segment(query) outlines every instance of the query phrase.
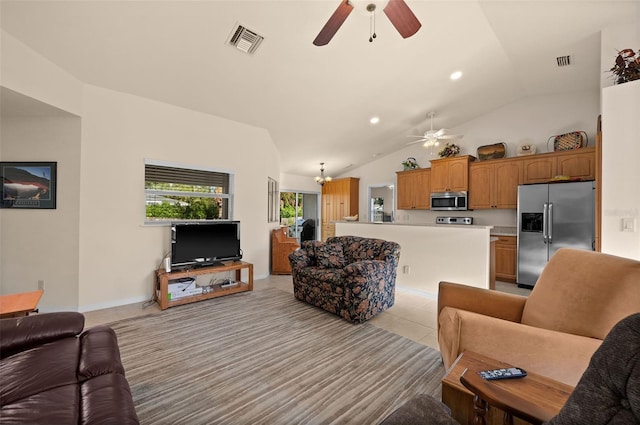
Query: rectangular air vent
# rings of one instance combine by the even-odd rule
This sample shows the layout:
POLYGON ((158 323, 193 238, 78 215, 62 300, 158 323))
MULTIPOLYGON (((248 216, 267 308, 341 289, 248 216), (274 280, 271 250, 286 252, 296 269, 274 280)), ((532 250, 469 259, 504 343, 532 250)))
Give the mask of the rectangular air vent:
POLYGON ((560 67, 569 66, 571 63, 570 57, 568 54, 567 56, 563 56, 557 57, 557 66, 560 67))
POLYGON ((237 49, 249 54, 253 54, 265 38, 237 23, 232 32, 228 44, 237 48, 237 49))

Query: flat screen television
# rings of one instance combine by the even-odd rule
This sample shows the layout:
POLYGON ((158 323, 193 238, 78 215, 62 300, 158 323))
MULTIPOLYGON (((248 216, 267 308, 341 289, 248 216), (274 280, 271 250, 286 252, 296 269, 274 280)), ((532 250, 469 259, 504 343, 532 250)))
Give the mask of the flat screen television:
POLYGON ((232 260, 238 260, 242 258, 242 252, 240 246, 240 221, 221 221, 219 222, 205 222, 171 223, 171 267, 177 269, 198 266, 207 266, 219 264, 223 261, 232 260))

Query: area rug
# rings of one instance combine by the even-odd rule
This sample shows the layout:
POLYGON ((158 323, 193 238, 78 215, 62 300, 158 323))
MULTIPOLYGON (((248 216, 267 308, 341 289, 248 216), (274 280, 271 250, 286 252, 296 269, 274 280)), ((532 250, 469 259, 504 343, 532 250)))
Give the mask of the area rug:
POLYGON ((424 393, 440 398, 440 382, 444 374, 439 352, 410 340, 367 323, 355 325, 317 308, 296 300, 291 293, 275 289, 267 289, 223 297, 172 308, 152 315, 111 323, 118 336, 122 359, 132 391, 136 410, 142 424, 234 424, 376 424, 413 395, 424 393))

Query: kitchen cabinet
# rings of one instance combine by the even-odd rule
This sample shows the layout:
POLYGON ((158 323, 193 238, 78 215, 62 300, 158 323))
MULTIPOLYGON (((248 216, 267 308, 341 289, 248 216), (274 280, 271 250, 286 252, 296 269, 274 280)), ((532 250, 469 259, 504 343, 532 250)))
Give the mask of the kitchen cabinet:
POLYGON ((431 169, 417 169, 415 170, 397 172, 397 207, 399 210, 418 209, 430 209, 430 179, 431 169))
POLYGON ((523 160, 523 184, 542 183, 547 183, 553 180, 553 178, 559 175, 575 178, 579 178, 586 181, 595 180, 595 165, 596 161, 595 152, 595 148, 583 148, 578 150, 564 151, 537 155, 523 160))
POLYGON ((347 216, 353 216, 358 214, 359 190, 359 178, 350 178, 335 179, 324 184, 322 188, 322 211, 321 215, 322 227, 322 240, 326 240, 326 238, 335 235, 335 227, 331 224, 335 221, 342 220, 347 216))
POLYGON ((469 166, 469 209, 489 209, 493 208, 510 209, 517 209, 517 188, 523 181, 523 162, 519 159, 500 159, 498 160, 484 161, 471 163, 469 166))
POLYGON ((495 270, 496 280, 507 282, 516 283, 517 251, 517 240, 516 236, 494 236, 498 239, 495 243, 495 270))
POLYGON ((467 155, 465 156, 445 158, 435 160, 431 160, 431 188, 430 192, 441 192, 464 191, 468 191, 469 169, 469 163, 475 160, 475 157, 467 155))
POLYGON ((596 163, 595 148, 590 148, 588 152, 576 151, 570 155, 560 155, 557 159, 557 170, 559 175, 564 175, 572 177, 578 177, 584 180, 595 180, 595 165, 596 163))

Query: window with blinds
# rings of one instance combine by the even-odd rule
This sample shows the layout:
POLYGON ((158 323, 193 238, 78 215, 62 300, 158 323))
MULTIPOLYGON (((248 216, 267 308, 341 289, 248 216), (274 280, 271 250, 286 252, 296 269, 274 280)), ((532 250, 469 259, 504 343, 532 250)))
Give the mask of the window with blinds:
POLYGON ((145 196, 146 222, 163 222, 197 220, 223 220, 232 219, 231 208, 233 175, 227 172, 184 165, 149 160, 145 160, 145 196))

